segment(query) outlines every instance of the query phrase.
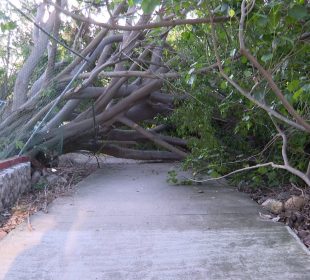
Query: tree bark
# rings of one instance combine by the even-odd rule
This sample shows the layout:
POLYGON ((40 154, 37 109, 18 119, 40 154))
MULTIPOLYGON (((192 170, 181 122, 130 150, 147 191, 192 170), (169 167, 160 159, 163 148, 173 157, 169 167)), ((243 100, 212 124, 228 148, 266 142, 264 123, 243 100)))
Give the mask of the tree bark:
MULTIPOLYGON (((34 70, 41 58, 45 52, 47 46, 48 40, 48 36, 40 31, 35 27, 33 36, 34 40, 34 45, 29 56, 25 62, 22 68, 19 72, 17 76, 14 88, 13 100, 12 109, 13 111, 18 109, 26 102, 27 98, 27 92, 30 78, 34 70)), ((48 21, 44 25, 45 29, 50 32, 52 30, 55 18, 55 11, 50 14, 48 21)), ((40 4, 37 15, 37 23, 43 25, 43 17, 46 5, 44 4, 40 4)))

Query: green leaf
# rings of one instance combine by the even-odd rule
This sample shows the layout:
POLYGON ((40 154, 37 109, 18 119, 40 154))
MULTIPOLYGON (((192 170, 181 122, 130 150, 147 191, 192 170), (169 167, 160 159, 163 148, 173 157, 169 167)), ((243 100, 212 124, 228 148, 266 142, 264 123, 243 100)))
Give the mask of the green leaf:
POLYGON ((5 23, 1 23, 0 26, 2 32, 7 31, 9 31, 14 29, 18 26, 17 25, 15 22, 11 21, 5 23))
POLYGON ((289 42, 293 47, 294 45, 294 40, 293 40, 290 38, 286 36, 281 36, 280 38, 284 41, 289 42))
POLYGON ((252 72, 248 70, 244 71, 244 75, 247 79, 248 78, 252 76, 252 72))
POLYGON ((303 89, 301 88, 295 92, 293 96, 293 100, 296 101, 298 101, 300 99, 302 92, 303 94, 303 89))
POLYGON ((186 32, 182 32, 181 37, 182 35, 182 39, 187 40, 187 41, 191 39, 192 39, 193 35, 192 32, 184 31, 186 32))
POLYGON ((307 9, 306 7, 298 5, 293 6, 291 9, 290 9, 288 13, 290 17, 291 17, 297 20, 300 20, 308 16, 307 9))
POLYGON ((259 174, 263 174, 267 173, 268 169, 265 167, 259 167, 257 170, 259 174))
POLYGON ((160 4, 160 0, 143 0, 141 4, 141 6, 144 12, 147 13, 152 13, 156 6, 160 4))
POLYGON ((209 175, 213 178, 221 177, 220 176, 220 174, 214 170, 211 170, 211 172, 209 172, 209 175))
POLYGON ((220 88, 224 90, 225 89, 227 88, 227 82, 226 81, 222 81, 220 85, 220 88))
POLYGON ((244 64, 248 63, 247 62, 247 58, 244 56, 241 57, 241 62, 244 64))
POLYGON ((20 140, 16 140, 15 145, 16 148, 20 150, 24 147, 24 143, 21 141, 20 140))
POLYGON ((235 11, 233 9, 229 9, 228 14, 231 18, 232 17, 235 15, 235 11))
POLYGON ((287 89, 291 92, 292 92, 296 90, 299 86, 299 80, 295 80, 291 81, 289 84, 288 82, 287 89))
POLYGON ((273 54, 271 53, 264 55, 261 57, 261 60, 265 62, 265 63, 273 58, 273 54))
POLYGON ((257 25, 261 27, 265 27, 268 24, 269 20, 267 16, 262 14, 257 13, 255 14, 258 18, 257 21, 257 25))

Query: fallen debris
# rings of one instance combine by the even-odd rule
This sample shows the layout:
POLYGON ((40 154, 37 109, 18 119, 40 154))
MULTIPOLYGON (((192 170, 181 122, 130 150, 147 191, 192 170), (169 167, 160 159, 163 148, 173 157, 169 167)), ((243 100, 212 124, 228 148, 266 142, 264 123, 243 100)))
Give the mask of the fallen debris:
POLYGON ((245 192, 250 193, 251 197, 269 211, 270 211, 270 214, 260 214, 260 217, 265 220, 278 221, 284 223, 290 227, 298 236, 305 245, 310 248, 310 188, 302 189, 293 185, 288 185, 283 187, 273 188, 268 188, 264 187, 255 189, 245 188, 240 187, 239 190, 245 192))
POLYGON ((284 209, 287 210, 300 210, 304 207, 306 200, 304 197, 300 196, 293 196, 287 200, 284 204, 284 209))
POLYGON ((283 210, 283 202, 282 202, 278 200, 272 199, 268 199, 262 203, 262 206, 268 210, 272 213, 274 214, 278 214, 282 212, 283 210))

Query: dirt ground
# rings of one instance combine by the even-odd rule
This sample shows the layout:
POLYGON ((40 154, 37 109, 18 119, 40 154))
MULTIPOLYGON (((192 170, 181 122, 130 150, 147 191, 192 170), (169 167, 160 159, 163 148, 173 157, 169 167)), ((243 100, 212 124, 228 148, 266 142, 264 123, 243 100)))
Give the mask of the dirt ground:
POLYGON ((298 236, 303 243, 310 249, 310 188, 303 189, 298 187, 294 185, 288 185, 282 187, 274 188, 270 188, 264 187, 260 188, 252 189, 248 187, 239 187, 240 191, 250 194, 251 198, 260 204, 263 204, 266 200, 270 199, 282 202, 283 204, 292 197, 300 197, 305 198, 305 203, 301 209, 288 211, 284 209, 279 213, 275 214, 270 212, 270 215, 266 216, 267 219, 271 219, 278 222, 281 222, 289 226, 298 236))
POLYGON ((30 192, 23 194, 11 209, 6 209, 0 212, 0 240, 6 236, 10 231, 23 222, 27 221, 29 230, 32 230, 30 216, 38 211, 48 212, 47 207, 52 201, 58 197, 72 195, 75 190, 75 186, 82 180, 98 168, 97 160, 92 155, 80 155, 78 161, 70 160, 70 157, 64 157, 56 168, 47 168, 43 170, 33 170, 39 178, 37 178, 36 182, 32 182, 32 186, 30 192), (53 180, 45 180, 45 178, 53 178, 53 180))

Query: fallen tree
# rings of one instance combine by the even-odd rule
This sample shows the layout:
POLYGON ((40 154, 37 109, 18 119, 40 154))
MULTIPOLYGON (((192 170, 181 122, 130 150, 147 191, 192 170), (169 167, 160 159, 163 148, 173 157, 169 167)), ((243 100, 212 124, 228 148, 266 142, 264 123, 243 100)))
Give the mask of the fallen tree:
MULTIPOLYGON (((0 144, 2 148, 1 158, 26 153, 33 156, 41 150, 59 153, 70 152, 84 149, 95 152, 100 152, 120 157, 139 159, 183 159, 188 155, 189 149, 186 141, 175 136, 175 131, 161 121, 172 113, 178 104, 187 103, 192 94, 174 86, 174 81, 188 79, 188 83, 192 83, 195 77, 210 74, 205 80, 213 78, 210 95, 221 101, 227 99, 233 94, 248 100, 252 106, 242 104, 241 111, 260 110, 269 115, 274 124, 273 128, 283 140, 282 157, 284 164, 259 163, 256 167, 267 166, 283 169, 297 176, 309 184, 310 164, 308 170, 303 172, 295 168, 288 162, 286 133, 287 129, 309 134, 310 128, 306 115, 292 105, 283 91, 283 85, 278 85, 270 71, 274 71, 260 62, 270 60, 273 54, 263 55, 260 61, 255 55, 260 54, 260 48, 255 46, 256 41, 247 49, 245 30, 246 19, 250 17, 256 5, 255 1, 233 1, 231 9, 226 3, 215 7, 201 0, 196 8, 186 5, 173 6, 174 1, 163 2, 146 0, 114 2, 105 1, 75 8, 69 7, 65 1, 56 0, 44 2, 37 6, 37 13, 34 20, 21 9, 11 4, 15 12, 33 22, 33 45, 22 67, 17 75, 13 93, 0 112, 0 144), (200 64, 196 61, 189 65, 190 59, 179 52, 166 38, 179 36, 175 27, 203 25, 207 35, 205 46, 209 63, 200 64), (237 69, 231 65, 245 59, 240 73, 232 74, 237 69), (92 18, 93 14, 109 17, 108 22, 100 22, 92 18), (229 95, 222 94, 219 90, 228 88, 228 83, 233 89, 229 95), (245 82, 242 72, 254 80, 245 82), (195 18, 187 18, 192 10, 196 11, 195 18), (272 98, 266 97, 269 91, 275 94, 272 98), (265 96, 255 95, 259 89, 265 96), (62 39, 65 35, 70 38, 64 43, 62 39), (190 70, 182 69, 183 65, 189 66, 190 70), (226 31, 231 27, 231 35, 226 31), (231 46, 235 46, 232 51, 228 51, 231 46), (252 55, 251 49, 257 53, 252 55), (232 23, 236 28, 232 29, 232 23)), ((293 4, 290 12, 297 23, 305 18, 298 5, 293 4)), ((212 112, 213 118, 224 123, 234 121, 216 115, 217 107, 212 112)), ((267 3, 257 5, 257 9, 273 9, 272 0, 267 3)), ((307 33, 303 33, 295 42, 307 41, 307 33)), ((291 54, 289 51, 285 58, 279 57, 279 68, 291 54)), ((254 13, 253 18, 258 17, 263 17, 258 13, 254 13)), ((190 37, 190 31, 181 33, 190 37)), ((251 166, 243 170, 255 169, 251 166)))
MULTIPOLYGON (((36 154, 41 149, 53 151, 61 143, 63 152, 85 149, 121 157, 140 159, 183 159, 187 153, 186 141, 167 135, 164 125, 159 131, 150 127, 159 124, 154 121, 154 117, 171 113, 174 106, 174 97, 169 93, 162 91, 164 80, 172 72, 162 59, 169 27, 173 22, 165 21, 160 22, 149 13, 144 13, 132 23, 132 12, 138 9, 134 6, 130 6, 124 1, 116 6, 113 12, 109 12, 110 19, 105 27, 98 24, 94 27, 94 37, 84 46, 86 34, 81 31, 87 23, 87 18, 73 16, 76 12, 65 10, 64 3, 57 2, 38 5, 33 32, 33 48, 17 76, 12 102, 2 112, 0 127, 0 137, 4 142, 2 158, 20 153, 36 154), (61 12, 76 20, 79 31, 76 35, 71 46, 67 47, 73 59, 70 63, 66 59, 59 61, 55 60, 60 46, 58 38, 60 34, 60 16, 61 12), (44 54, 49 38, 51 42, 45 69, 35 81, 30 81, 32 73, 39 63, 44 54), (160 25, 169 23, 167 28, 163 28, 150 43, 147 39, 150 33, 142 26, 155 23, 160 25), (155 150, 140 150, 136 148, 147 140, 153 143, 150 148, 158 146, 155 150), (125 18, 127 23, 124 28, 111 28, 119 18, 125 18), (42 19, 51 6, 55 6, 44 24, 42 19), (128 127, 134 129, 128 135, 128 127), (131 144, 128 149, 129 140, 131 144)), ((16 12, 26 16, 21 10, 12 4, 16 12)))

